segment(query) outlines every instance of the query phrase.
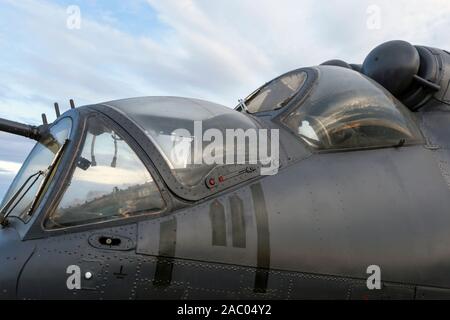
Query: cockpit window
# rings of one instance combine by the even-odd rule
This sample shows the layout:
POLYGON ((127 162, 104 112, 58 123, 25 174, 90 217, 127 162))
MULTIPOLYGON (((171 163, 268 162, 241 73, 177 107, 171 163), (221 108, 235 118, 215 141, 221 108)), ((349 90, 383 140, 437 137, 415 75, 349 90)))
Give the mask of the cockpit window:
POLYGON ((241 139, 245 134, 237 134, 242 131, 257 134, 259 127, 256 121, 247 115, 227 107, 202 100, 172 97, 147 97, 122 100, 105 103, 109 108, 113 108, 124 114, 137 124, 152 143, 152 147, 156 149, 152 159, 169 185, 183 196, 187 196, 193 198, 200 197, 203 192, 210 192, 206 184, 206 179, 222 170, 233 169, 228 164, 242 164, 244 168, 239 168, 240 171, 253 162, 252 151, 248 146, 250 138, 241 139), (237 161, 243 157, 245 161, 237 161))
POLYGON ((17 217, 26 222, 30 219, 30 209, 33 203, 37 201, 37 193, 46 178, 47 178, 47 188, 50 177, 46 177, 50 174, 49 168, 62 146, 70 135, 73 121, 69 118, 63 118, 51 127, 49 134, 44 136, 34 147, 30 153, 9 189, 3 200, 1 208, 6 209, 11 217, 17 217), (5 207, 9 204, 8 208, 5 207))
POLYGON ((389 93, 373 81, 354 71, 339 67, 321 67, 317 86, 308 98, 286 116, 281 121, 303 140, 308 145, 318 150, 331 149, 344 149, 393 146, 417 143, 422 140, 421 135, 409 111, 389 93))
POLYGON ((149 213, 155 213, 161 211, 165 205, 158 188, 152 177, 144 165, 120 134, 110 127, 99 117, 93 117, 88 120, 88 131, 81 154, 78 159, 77 164, 69 185, 56 209, 46 220, 45 227, 51 229, 120 218, 149 213))
POLYGON ((306 82, 307 76, 306 72, 302 71, 292 71, 277 78, 270 82, 253 93, 245 99, 245 104, 249 113, 253 113, 276 110, 284 106, 299 90, 304 84, 306 82))
POLYGON ((235 144, 228 144, 231 140, 226 140, 238 130, 247 131, 255 130, 256 126, 250 119, 233 110, 229 110, 227 114, 213 116, 203 121, 180 120, 164 118, 154 118, 151 122, 151 130, 146 131, 155 143, 172 172, 180 183, 186 186, 190 187, 202 184, 209 173, 219 166, 227 164, 227 159, 233 158, 232 163, 239 163, 236 159, 243 158, 245 163, 249 162, 250 155, 249 154, 248 139, 240 142, 233 136, 236 142, 235 144), (222 141, 214 140, 217 139, 213 136, 206 139, 208 133, 222 137, 222 141), (211 151, 211 145, 215 145, 212 153, 211 151))

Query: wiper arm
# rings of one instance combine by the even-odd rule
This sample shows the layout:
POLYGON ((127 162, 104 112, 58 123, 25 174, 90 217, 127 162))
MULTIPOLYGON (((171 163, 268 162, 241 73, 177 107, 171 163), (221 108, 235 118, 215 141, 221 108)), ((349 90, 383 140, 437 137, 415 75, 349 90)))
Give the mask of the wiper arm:
POLYGON ((52 176, 57 164, 58 164, 66 147, 68 144, 69 140, 67 139, 61 147, 55 156, 51 164, 48 168, 46 172, 45 177, 40 186, 27 213, 28 216, 31 216, 35 209, 41 197, 44 192, 47 185, 49 181, 52 176))
POLYGON ((66 140, 56 154, 51 164, 45 172, 41 170, 33 174, 29 177, 27 179, 2 209, 0 212, 0 224, 3 226, 7 226, 8 224, 7 218, 10 214, 17 206, 41 176, 45 176, 45 178, 42 182, 33 201, 27 214, 30 216, 34 210, 44 190, 44 189, 53 173, 57 163, 58 163, 69 140, 66 140), (20 197, 17 201, 15 201, 19 196, 28 184, 34 177, 34 179, 31 184, 20 197), (11 206, 14 204, 13 208, 11 206))
POLYGON ((45 173, 41 170, 29 176, 15 193, 5 205, 0 212, 0 223, 3 227, 7 225, 7 218, 12 211, 13 211, 23 198, 34 185, 39 178, 41 176, 45 173), (34 178, 33 182, 31 184, 17 201, 16 200, 28 184, 33 178, 34 178))

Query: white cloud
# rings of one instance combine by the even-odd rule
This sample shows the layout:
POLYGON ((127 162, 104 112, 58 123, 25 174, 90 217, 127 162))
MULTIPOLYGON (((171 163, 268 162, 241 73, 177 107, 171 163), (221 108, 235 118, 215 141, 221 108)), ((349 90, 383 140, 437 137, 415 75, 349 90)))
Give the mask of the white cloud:
MULTIPOLYGON (((233 107, 237 100, 276 75, 294 68, 315 64, 331 58, 338 58, 361 63, 368 51, 380 42, 396 38, 449 48, 450 42, 445 32, 450 29, 450 3, 441 0, 423 1, 360 0, 327 2, 287 0, 280 1, 260 0, 195 1, 183 0, 147 1, 157 12, 161 23, 167 27, 159 35, 134 36, 104 23, 102 16, 97 22, 83 16, 83 5, 80 1, 83 19, 80 31, 66 29, 66 8, 43 1, 27 0, 17 1, 7 0, 4 5, 9 7, 1 25, 13 29, 12 36, 4 31, 0 32, 0 49, 4 52, 13 51, 6 58, 10 65, 4 66, 0 88, 0 116, 14 115, 22 119, 39 121, 41 111, 49 112, 53 101, 58 100, 65 106, 71 97, 81 104, 141 95, 182 95, 210 99, 233 107), (381 30, 367 30, 367 6, 374 4, 380 7, 381 19, 381 30)), ((106 12, 110 19, 121 19, 106 12)))
MULTIPOLYGON (((3 0, 0 4, 0 68, 2 72, 0 84, 0 116, 35 124, 40 122, 40 114, 45 111, 53 119, 52 102, 59 101, 63 110, 68 108, 68 98, 74 98, 78 105, 142 95, 165 95, 188 96, 210 100, 233 107, 238 99, 246 95, 265 82, 282 73, 295 68, 317 64, 329 59, 338 58, 352 62, 361 63, 368 52, 379 43, 393 39, 402 39, 415 43, 450 49, 450 39, 447 34, 450 29, 450 2, 446 0, 397 0, 306 1, 290 0, 225 0, 205 1, 175 0, 148 0, 148 5, 155 9, 158 19, 158 28, 142 25, 150 31, 134 35, 119 29, 121 23, 108 23, 122 18, 109 11, 95 20, 84 12, 83 1, 79 1, 83 19, 80 31, 66 29, 67 12, 65 7, 47 1, 27 0, 3 0), (367 9, 369 5, 380 6, 380 29, 370 31, 367 27, 367 9)), ((11 154, 0 152, 0 159, 10 161, 15 153, 31 147, 15 143, 11 154)))

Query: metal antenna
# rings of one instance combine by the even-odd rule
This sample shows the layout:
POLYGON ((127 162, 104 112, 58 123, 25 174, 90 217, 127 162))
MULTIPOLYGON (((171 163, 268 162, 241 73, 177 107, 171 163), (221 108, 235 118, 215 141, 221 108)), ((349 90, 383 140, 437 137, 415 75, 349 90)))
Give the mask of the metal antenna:
POLYGON ((69 100, 71 109, 75 109, 75 104, 73 100, 74 99, 71 99, 69 100))
POLYGON ((56 116, 58 119, 60 116, 60 111, 59 106, 57 102, 55 102, 54 105, 56 116))
POLYGON ((42 116, 43 125, 48 125, 48 123, 47 118, 45 113, 43 113, 42 116))

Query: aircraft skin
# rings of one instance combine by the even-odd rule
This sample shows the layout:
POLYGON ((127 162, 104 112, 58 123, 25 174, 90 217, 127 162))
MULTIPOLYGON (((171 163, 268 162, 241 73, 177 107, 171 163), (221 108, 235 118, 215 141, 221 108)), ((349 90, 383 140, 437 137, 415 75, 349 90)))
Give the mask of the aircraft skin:
MULTIPOLYGON (((316 151, 288 129, 280 120, 313 93, 317 79, 328 77, 339 86, 340 76, 370 74, 393 93, 402 85, 401 70, 397 70, 398 80, 369 70, 372 64, 359 66, 333 61, 321 66, 301 69, 309 76, 305 86, 281 109, 251 114, 193 99, 161 97, 128 99, 71 109, 57 118, 71 118, 73 125, 69 143, 63 153, 55 173, 31 218, 25 223, 16 217, 8 217, 8 224, 0 230, 0 299, 371 299, 444 299, 450 297, 450 213, 450 53, 421 46, 418 50, 423 63, 425 49, 438 64, 434 89, 426 82, 417 96, 424 98, 410 102, 409 97, 395 94, 407 107, 422 135, 420 142, 379 147, 316 151), (225 114, 245 123, 250 120, 257 128, 279 129, 280 138, 280 168, 276 175, 261 175, 249 172, 221 187, 181 188, 144 127, 145 109, 152 110, 162 104, 194 114, 198 105, 219 115, 225 114), (114 128, 132 148, 153 177, 166 206, 161 212, 49 230, 45 226, 45 219, 57 204, 78 160, 88 118, 100 118, 114 128), (381 289, 368 289, 368 267, 374 265, 381 269, 381 289), (81 273, 80 288, 69 289, 69 266, 78 266, 81 273)), ((391 42, 381 49, 403 48, 403 42, 391 42)), ((422 65, 421 73, 427 72, 422 65)))

